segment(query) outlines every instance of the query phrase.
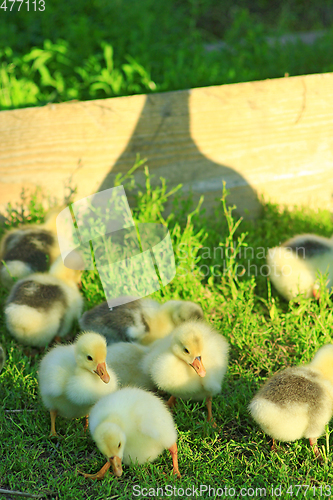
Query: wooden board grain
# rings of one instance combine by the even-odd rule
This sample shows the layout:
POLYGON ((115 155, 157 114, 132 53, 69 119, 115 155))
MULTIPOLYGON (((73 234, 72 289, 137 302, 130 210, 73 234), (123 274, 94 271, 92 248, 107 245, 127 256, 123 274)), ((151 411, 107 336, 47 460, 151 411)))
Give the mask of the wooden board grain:
POLYGON ((332 208, 333 177, 333 73, 202 88, 161 94, 143 95, 92 101, 54 104, 43 107, 0 112, 0 200, 2 209, 7 202, 18 200, 22 186, 30 188, 39 185, 60 199, 63 195, 64 184, 72 175, 74 184, 78 185, 77 199, 112 186, 115 174, 126 171, 132 167, 137 153, 147 158, 150 171, 158 178, 163 175, 171 186, 182 182, 184 196, 191 190, 198 196, 204 193, 207 206, 212 206, 216 198, 220 197, 223 178, 232 192, 230 201, 235 202, 241 211, 248 209, 251 215, 257 214, 260 207, 256 194, 262 194, 273 201, 290 205, 300 204, 332 208))

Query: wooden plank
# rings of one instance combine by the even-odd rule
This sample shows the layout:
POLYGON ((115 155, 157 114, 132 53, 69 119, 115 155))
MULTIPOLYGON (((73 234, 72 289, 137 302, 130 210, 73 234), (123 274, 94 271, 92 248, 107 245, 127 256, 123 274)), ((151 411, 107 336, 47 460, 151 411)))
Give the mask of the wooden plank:
POLYGON ((183 183, 183 194, 191 190, 197 195, 205 194, 206 206, 211 206, 215 198, 220 196, 223 178, 232 192, 231 201, 235 202, 241 211, 247 208, 252 215, 257 213, 260 205, 256 197, 256 192, 278 203, 310 205, 332 209, 333 175, 333 73, 202 88, 161 94, 142 95, 82 102, 74 102, 10 111, 0 112, 0 197, 1 207, 18 199, 22 186, 29 187, 40 185, 52 194, 61 198, 65 181, 73 174, 73 182, 79 185, 77 199, 112 186, 115 173, 127 171, 133 164, 137 153, 148 159, 149 168, 156 177, 164 176, 171 185, 183 183))

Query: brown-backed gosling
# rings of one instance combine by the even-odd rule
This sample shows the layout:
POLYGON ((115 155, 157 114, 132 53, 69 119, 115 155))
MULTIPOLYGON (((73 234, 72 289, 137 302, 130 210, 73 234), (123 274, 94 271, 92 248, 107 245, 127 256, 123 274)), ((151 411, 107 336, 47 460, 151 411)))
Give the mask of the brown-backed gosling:
POLYGON ((331 289, 333 282, 333 239, 331 239, 311 234, 306 234, 293 237, 278 247, 272 248, 268 250, 267 262, 270 272, 270 279, 279 293, 287 300, 291 300, 300 293, 304 294, 308 298, 313 297, 318 298, 319 292, 319 285, 318 272, 324 274, 328 273, 327 287, 331 289))
POLYGON ((17 279, 21 279, 33 273, 40 272, 46 272, 60 254, 55 224, 55 220, 61 208, 57 208, 52 210, 48 215, 44 224, 29 224, 9 230, 4 236, 1 241, 0 248, 0 280, 2 284, 8 288, 11 288, 17 279), (2 261, 6 262, 3 265, 2 261))
POLYGON ((17 282, 12 289, 6 302, 4 310, 7 328, 12 335, 21 343, 38 347, 44 346, 51 342, 55 336, 62 337, 69 332, 74 320, 81 316, 83 304, 83 299, 78 288, 80 281, 81 271, 72 270, 65 267, 60 256, 52 266, 49 273, 37 273, 29 276, 17 282))
POLYGON ((269 379, 254 397, 249 406, 249 411, 254 419, 264 432, 273 438, 273 447, 275 447, 275 440, 286 441, 293 441, 303 438, 308 438, 315 451, 316 456, 321 457, 317 445, 317 438, 324 433, 326 424, 330 421, 333 414, 333 344, 327 344, 319 349, 312 360, 308 365, 289 368, 282 370, 269 379))

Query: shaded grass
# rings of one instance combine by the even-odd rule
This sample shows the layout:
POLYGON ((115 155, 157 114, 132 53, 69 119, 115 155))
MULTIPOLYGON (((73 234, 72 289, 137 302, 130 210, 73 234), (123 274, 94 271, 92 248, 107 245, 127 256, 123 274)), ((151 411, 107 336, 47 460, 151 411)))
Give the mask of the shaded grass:
MULTIPOLYGON (((159 301, 177 298, 197 301, 203 306, 206 319, 230 342, 230 362, 220 395, 213 399, 213 411, 217 425, 215 430, 206 421, 206 409, 203 403, 178 401, 174 415, 178 430, 179 466, 183 477, 179 481, 172 477, 170 456, 166 451, 152 464, 124 468, 124 475, 118 480, 109 473, 103 482, 95 483, 85 479, 76 471, 96 472, 105 462, 89 434, 84 434, 82 419, 66 420, 58 417, 58 429, 62 438, 57 443, 49 439, 49 416, 38 395, 37 370, 42 355, 15 342, 5 328, 4 319, 0 317, 0 341, 7 349, 7 362, 0 376, 1 405, 0 414, 1 448, 0 473, 0 488, 36 493, 50 499, 78 499, 135 498, 133 488, 162 488, 191 489, 206 485, 212 488, 227 488, 227 496, 231 496, 229 488, 234 488, 238 495, 240 488, 267 488, 266 497, 271 498, 271 488, 282 485, 281 498, 290 498, 286 488, 300 484, 318 488, 333 481, 331 469, 331 426, 327 435, 319 439, 319 446, 325 446, 328 461, 322 467, 314 459, 306 440, 280 444, 277 453, 270 452, 270 441, 253 422, 247 411, 247 405, 264 380, 280 368, 309 361, 320 346, 330 341, 333 323, 332 300, 323 288, 319 302, 301 298, 296 302, 286 303, 272 290, 266 276, 237 275, 237 265, 247 260, 241 255, 227 261, 228 273, 217 276, 200 274, 200 265, 215 265, 219 260, 207 256, 207 248, 233 246, 236 250, 238 241, 249 246, 238 246, 238 251, 250 247, 255 250, 249 264, 261 265, 265 258, 256 256, 256 249, 270 247, 296 233, 312 231, 327 236, 333 233, 333 225, 328 212, 299 209, 288 210, 265 202, 261 218, 256 221, 242 221, 231 240, 232 212, 224 213, 221 202, 216 211, 216 217, 210 220, 198 211, 188 215, 185 208, 167 219, 178 266, 178 274, 171 283, 152 295, 159 301), (184 253, 184 248, 192 250, 184 253)), ((163 208, 168 196, 167 187, 148 188, 147 183, 138 190, 133 216, 142 222, 164 221, 163 208)), ((87 309, 103 299, 103 293, 93 271, 86 271, 82 279, 87 309)), ((0 300, 2 307, 8 293, 1 288, 0 300)), ((77 324, 67 339, 72 341, 77 331, 77 324)), ((22 212, 24 220, 29 220, 29 209, 22 212)), ((314 498, 312 489, 305 494, 303 498, 314 498)), ((196 498, 194 492, 186 498, 196 498)))

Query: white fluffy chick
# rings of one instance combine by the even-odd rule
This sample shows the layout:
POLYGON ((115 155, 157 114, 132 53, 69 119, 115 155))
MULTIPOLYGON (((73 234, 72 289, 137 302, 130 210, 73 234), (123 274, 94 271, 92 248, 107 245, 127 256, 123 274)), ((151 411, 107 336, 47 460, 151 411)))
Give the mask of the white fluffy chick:
POLYGON ((57 414, 67 418, 76 418, 88 415, 92 407, 101 397, 117 390, 117 380, 115 375, 106 364, 107 348, 105 338, 95 332, 85 332, 79 335, 74 344, 56 346, 45 355, 41 362, 38 376, 40 393, 44 404, 50 411, 51 421, 51 431, 50 436, 57 436, 55 422, 57 414))
POLYGON ((151 393, 134 387, 122 389, 101 399, 92 409, 89 418, 89 425, 92 436, 99 449, 107 459, 107 462, 97 474, 82 474, 87 478, 102 479, 111 464, 114 474, 118 477, 122 475, 122 463, 129 465, 133 462, 140 464, 153 461, 166 449, 171 452, 173 463, 173 473, 180 477, 177 456, 177 432, 171 415, 164 402, 151 393))

